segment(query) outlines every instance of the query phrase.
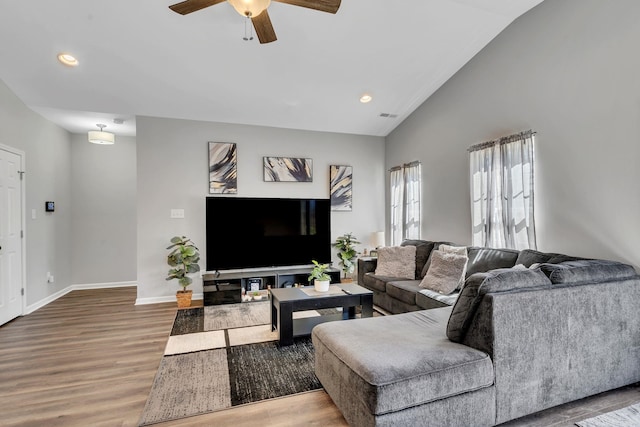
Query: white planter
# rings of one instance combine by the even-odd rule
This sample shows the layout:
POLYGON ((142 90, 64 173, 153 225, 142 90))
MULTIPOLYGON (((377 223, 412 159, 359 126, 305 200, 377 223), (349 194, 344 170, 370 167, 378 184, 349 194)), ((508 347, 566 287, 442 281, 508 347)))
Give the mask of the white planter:
POLYGON ((329 289, 330 281, 322 281, 314 280, 314 289, 318 292, 327 292, 329 289))

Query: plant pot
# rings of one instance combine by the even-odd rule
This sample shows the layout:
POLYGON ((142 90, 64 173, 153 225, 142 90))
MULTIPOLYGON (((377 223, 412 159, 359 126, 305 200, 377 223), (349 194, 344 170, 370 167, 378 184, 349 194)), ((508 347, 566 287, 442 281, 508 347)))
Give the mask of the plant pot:
POLYGON ((192 294, 192 290, 185 290, 183 291, 177 291, 176 294, 177 304, 178 308, 187 308, 191 306, 192 294))
POLYGON ((314 289, 318 292, 327 292, 329 289, 330 281, 322 281, 314 280, 314 289))
POLYGON ((351 283, 353 282, 353 278, 349 277, 344 277, 340 279, 341 283, 351 283))

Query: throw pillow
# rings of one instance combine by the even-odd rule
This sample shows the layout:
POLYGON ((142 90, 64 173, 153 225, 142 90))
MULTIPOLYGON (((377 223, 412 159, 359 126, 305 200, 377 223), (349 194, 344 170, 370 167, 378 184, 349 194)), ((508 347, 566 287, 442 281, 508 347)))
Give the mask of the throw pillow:
POLYGON ((389 247, 383 247, 378 249, 378 257, 375 275, 380 276, 385 276, 408 279, 410 280, 415 279, 416 251, 416 247, 412 245, 407 246, 389 247))
POLYGON ((449 294, 459 287, 464 280, 464 276, 468 259, 466 255, 462 255, 436 250, 432 252, 431 264, 425 276, 419 286, 425 288, 444 294, 449 294))

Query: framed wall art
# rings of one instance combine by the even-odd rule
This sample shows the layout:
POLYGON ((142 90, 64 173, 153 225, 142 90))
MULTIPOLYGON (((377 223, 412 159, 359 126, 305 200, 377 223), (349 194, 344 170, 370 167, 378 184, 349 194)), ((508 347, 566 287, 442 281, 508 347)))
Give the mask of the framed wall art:
POLYGON ((353 175, 352 166, 334 165, 330 165, 330 193, 331 211, 352 211, 352 177, 353 175))
POLYGON ((231 143, 209 142, 209 193, 214 194, 237 194, 237 149, 235 143, 231 143))
POLYGON ((276 157, 263 157, 264 182, 312 182, 312 159, 306 158, 276 157))

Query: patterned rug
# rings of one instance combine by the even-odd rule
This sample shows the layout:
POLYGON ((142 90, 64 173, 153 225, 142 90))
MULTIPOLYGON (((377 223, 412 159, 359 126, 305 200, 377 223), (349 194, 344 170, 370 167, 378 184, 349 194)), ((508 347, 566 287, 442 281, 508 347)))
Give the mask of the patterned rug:
POLYGON ((575 423, 578 427, 621 427, 640 426, 640 403, 639 403, 614 411, 610 412, 594 417, 575 423))
MULTIPOLYGON (((292 346, 280 347, 276 344, 277 332, 271 332, 269 301, 264 301, 182 310, 178 311, 165 351, 140 420, 139 425, 144 426, 225 409, 235 406, 320 389, 321 385, 314 374, 314 352, 310 337, 296 338, 292 346)), ((326 310, 293 313, 295 318, 330 314, 326 310)))

